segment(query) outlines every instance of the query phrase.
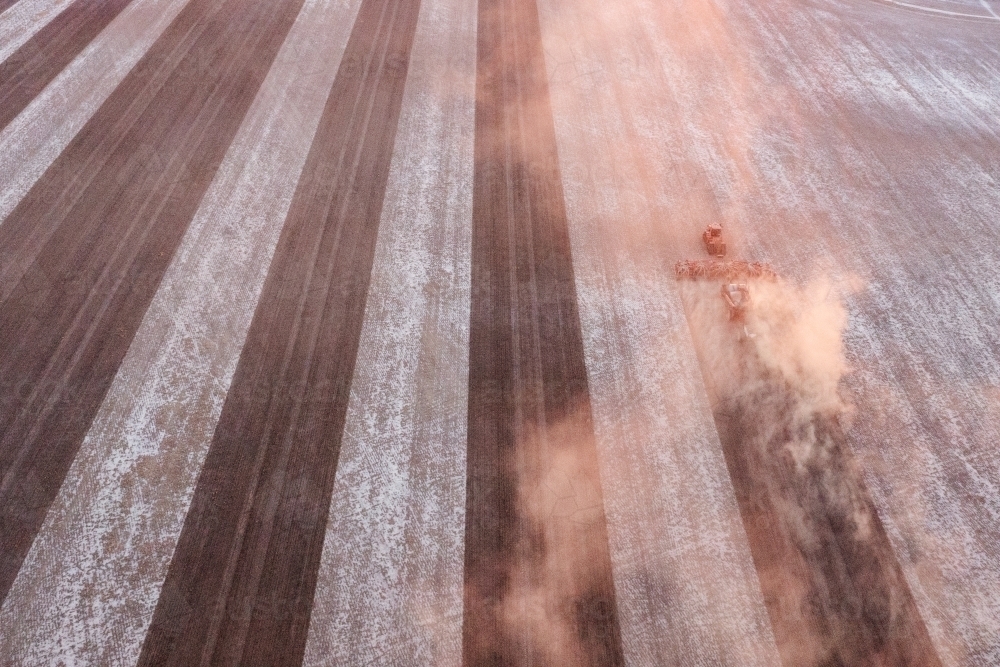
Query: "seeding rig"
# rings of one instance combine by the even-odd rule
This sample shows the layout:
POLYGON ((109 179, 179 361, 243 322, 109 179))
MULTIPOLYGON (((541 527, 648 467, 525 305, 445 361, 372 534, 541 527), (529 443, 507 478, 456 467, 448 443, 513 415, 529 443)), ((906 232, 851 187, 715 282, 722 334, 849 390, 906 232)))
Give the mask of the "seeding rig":
MULTIPOLYGON (((740 260, 724 260, 728 248, 720 224, 710 224, 703 233, 702 237, 706 250, 715 259, 701 260, 680 260, 675 266, 675 274, 678 280, 723 280, 720 293, 728 309, 730 321, 743 321, 752 301, 748 280, 777 280, 779 274, 769 265, 762 262, 751 262, 740 260)), ((744 325, 744 333, 748 338, 752 336, 744 325)))

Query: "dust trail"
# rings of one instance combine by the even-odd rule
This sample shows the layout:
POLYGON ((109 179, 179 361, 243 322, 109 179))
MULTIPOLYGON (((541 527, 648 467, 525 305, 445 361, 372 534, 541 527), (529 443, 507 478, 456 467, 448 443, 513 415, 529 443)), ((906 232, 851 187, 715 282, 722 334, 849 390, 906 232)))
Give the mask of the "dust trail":
POLYGON ((603 505, 597 473, 596 449, 574 446, 591 438, 588 420, 577 415, 550 429, 539 449, 543 452, 542 461, 526 470, 520 490, 520 515, 524 524, 520 560, 513 573, 512 586, 504 603, 507 620, 513 627, 521 626, 534 637, 549 664, 584 664, 583 656, 577 655, 581 642, 593 633, 590 624, 606 625, 612 616, 605 592, 592 591, 601 584, 606 556, 603 505), (591 601, 597 601, 596 607, 587 608, 591 601))
POLYGON ((859 288, 856 280, 834 280, 822 274, 801 285, 786 281, 750 283, 753 303, 744 321, 730 321, 715 282, 689 283, 680 288, 713 405, 713 411, 776 638, 785 665, 940 665, 844 434, 853 409, 840 392, 840 382, 849 371, 842 340, 848 319, 843 297, 859 288))
POLYGON ((499 616, 524 665, 609 665, 618 663, 613 591, 607 566, 608 559, 605 517, 589 410, 579 409, 552 426, 534 429, 525 436, 512 476, 518 480, 517 526, 513 559, 508 560, 508 584, 499 605, 499 616))
POLYGON ((478 4, 469 378, 463 658, 466 665, 542 665, 607 667, 623 664, 603 506, 599 499, 596 452, 568 226, 536 0, 484 0, 478 4))

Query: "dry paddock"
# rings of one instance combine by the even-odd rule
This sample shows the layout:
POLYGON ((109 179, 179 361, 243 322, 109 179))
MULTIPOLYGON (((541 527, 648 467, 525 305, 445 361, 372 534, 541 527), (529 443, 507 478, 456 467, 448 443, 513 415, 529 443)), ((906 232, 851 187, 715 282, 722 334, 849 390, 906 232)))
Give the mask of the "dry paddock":
POLYGON ((43 665, 894 666, 995 667, 1000 661, 1000 1, 993 0, 217 0, 0 0, 0 665, 43 665), (717 283, 675 280, 674 262, 703 256, 698 235, 711 222, 723 224, 732 256, 770 263, 781 279, 750 281, 753 305, 745 323, 728 321, 717 283))

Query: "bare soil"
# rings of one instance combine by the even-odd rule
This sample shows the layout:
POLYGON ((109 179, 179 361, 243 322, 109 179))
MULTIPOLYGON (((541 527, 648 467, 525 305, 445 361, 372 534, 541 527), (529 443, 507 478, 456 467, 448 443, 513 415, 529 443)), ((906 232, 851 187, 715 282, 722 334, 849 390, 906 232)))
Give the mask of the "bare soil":
POLYGON ((128 5, 131 0, 78 0, 62 12, 0 64, 0 129, 6 127, 45 87, 53 79, 128 5))
POLYGON ((5 597, 158 286, 172 256, 302 3, 296 0, 280 4, 194 0, 185 9, 0 227, 0 396, 0 522, 0 599, 5 597))
POLYGON ((565 209, 536 7, 533 0, 494 0, 479 4, 472 268, 465 577, 464 663, 468 665, 623 665, 594 440, 565 209), (582 523, 556 509, 552 477, 568 478, 566 493, 577 499, 585 493, 595 498, 597 511, 582 523))
POLYGON ((365 0, 360 9, 272 261, 271 267, 140 658, 140 665, 188 665, 202 662, 253 665, 298 665, 302 661, 366 301, 379 224, 419 3, 394 0, 365 0))

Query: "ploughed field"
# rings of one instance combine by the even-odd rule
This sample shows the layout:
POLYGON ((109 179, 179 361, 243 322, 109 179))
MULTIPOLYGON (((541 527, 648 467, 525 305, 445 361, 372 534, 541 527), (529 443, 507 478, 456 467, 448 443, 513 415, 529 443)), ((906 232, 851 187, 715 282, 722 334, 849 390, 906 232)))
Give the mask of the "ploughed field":
POLYGON ((1000 161, 1000 4, 992 0, 668 0, 119 0, 0 1, 0 664, 217 665, 995 665, 1000 663, 1000 161), (718 278, 676 279, 675 262, 707 257, 699 236, 708 224, 722 224, 730 259, 768 263, 778 275, 747 280, 751 303, 744 317, 729 318, 718 278))

